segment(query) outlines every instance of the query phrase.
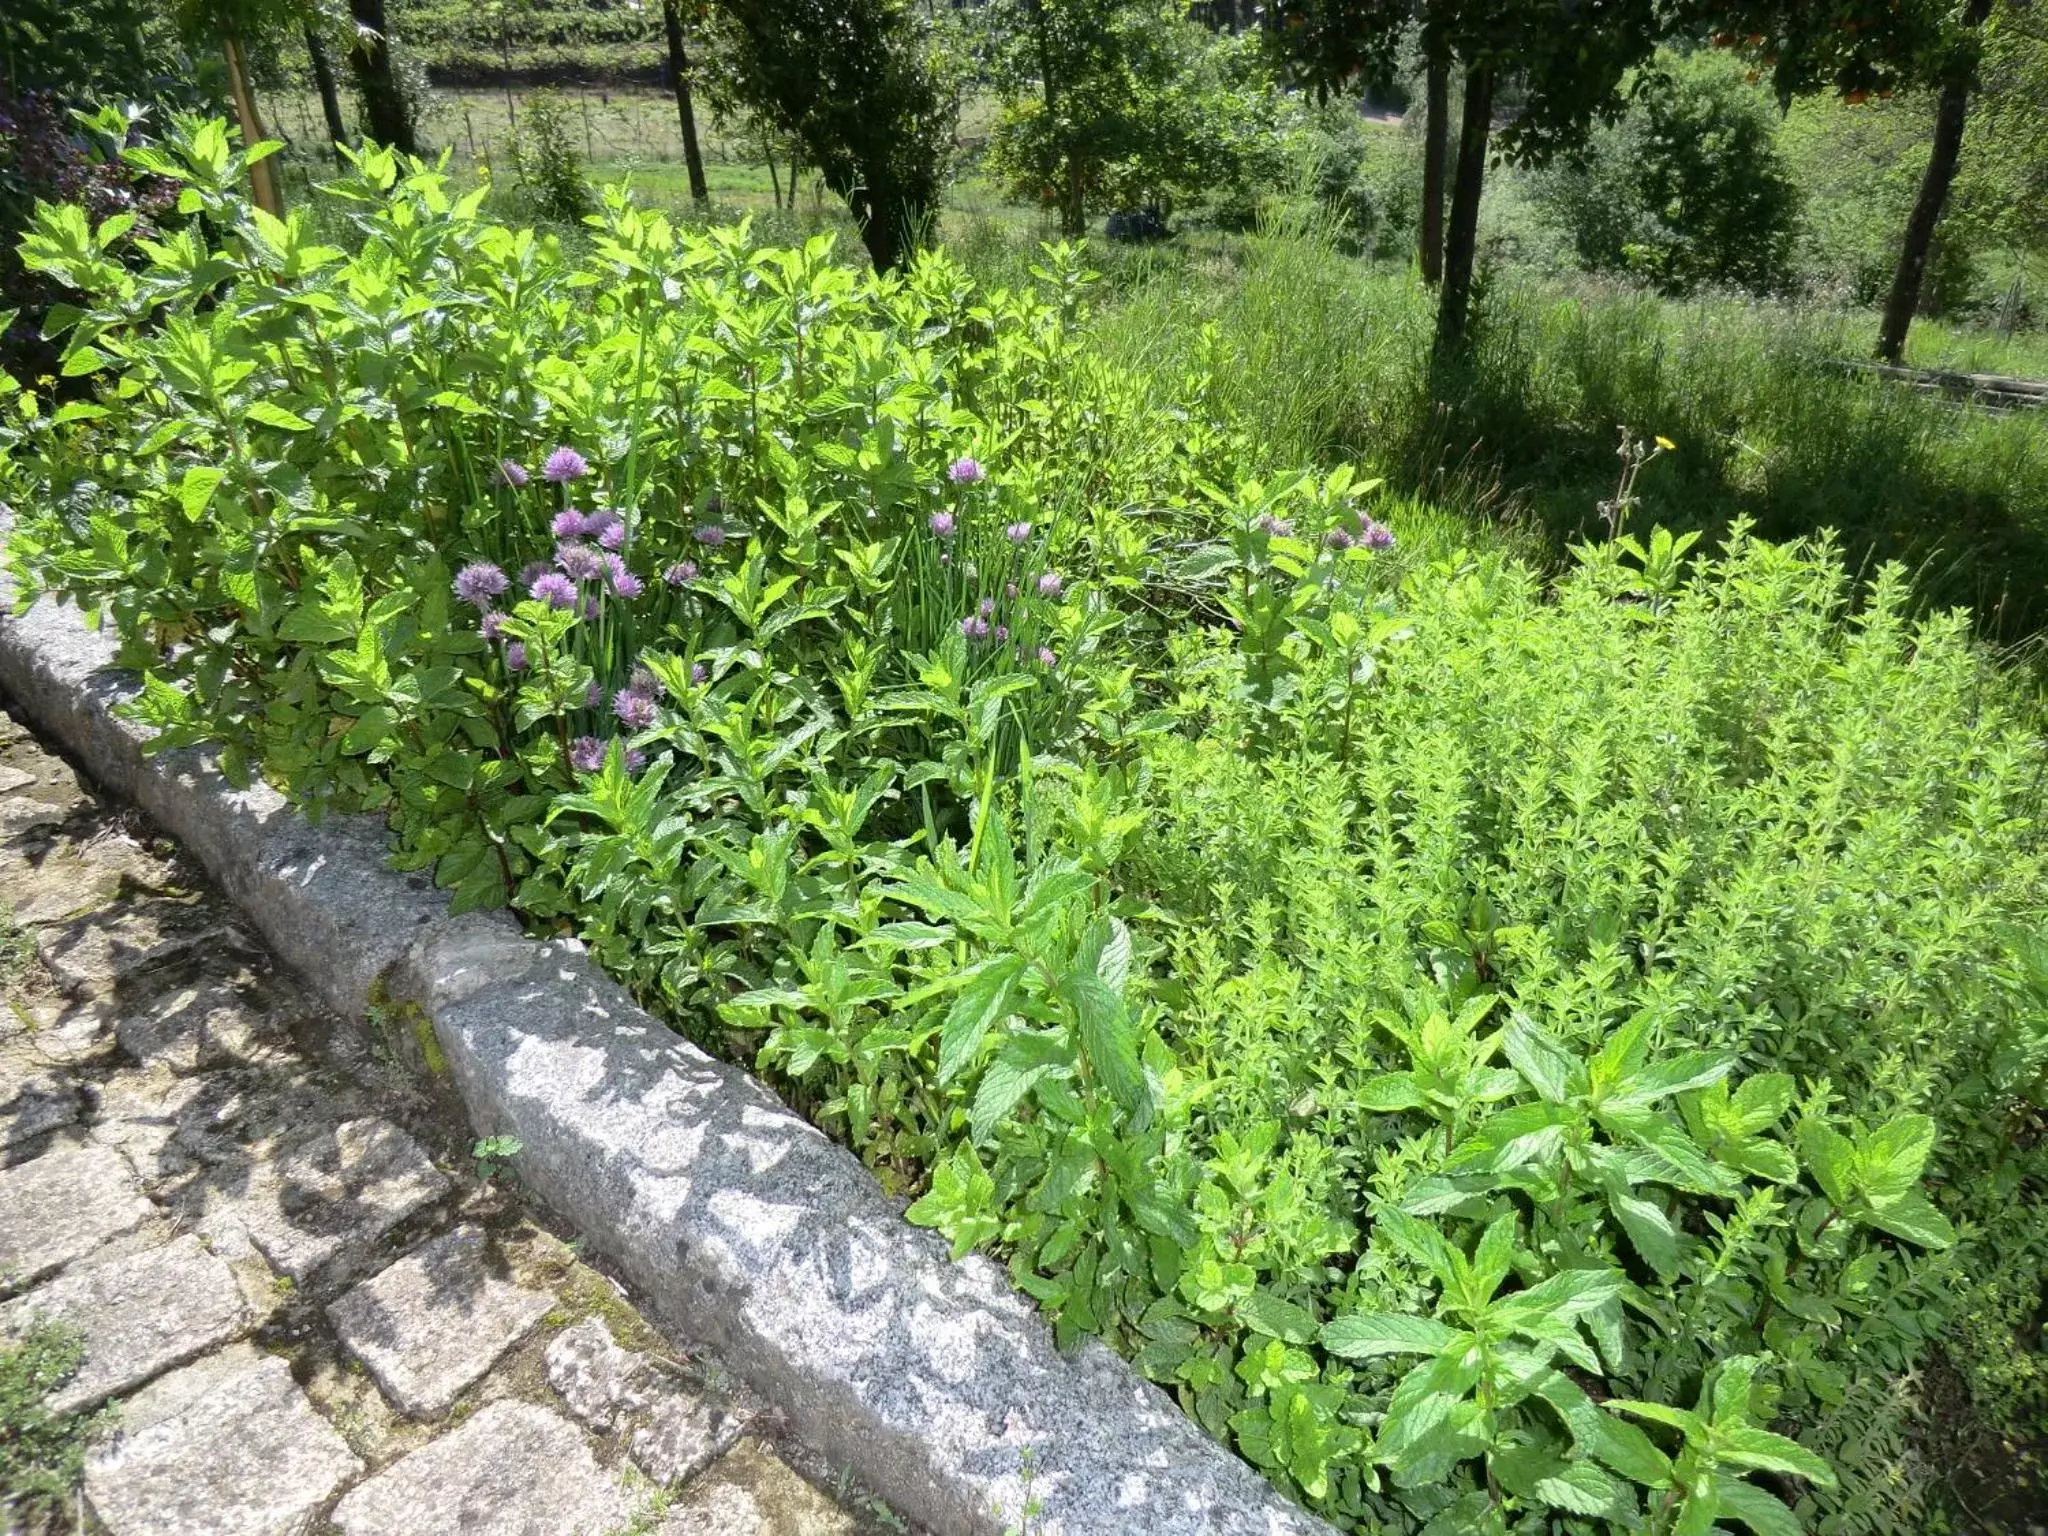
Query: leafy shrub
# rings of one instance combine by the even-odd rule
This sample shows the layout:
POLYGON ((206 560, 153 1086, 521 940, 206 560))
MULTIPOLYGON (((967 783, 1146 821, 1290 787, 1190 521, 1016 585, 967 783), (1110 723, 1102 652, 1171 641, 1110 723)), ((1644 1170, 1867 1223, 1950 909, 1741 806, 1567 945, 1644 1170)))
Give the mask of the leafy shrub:
POLYGON ((1737 61, 1715 53, 1670 60, 1648 76, 1622 123, 1596 134, 1589 147, 1548 174, 1539 185, 1551 215, 1570 232, 1581 265, 1590 270, 1628 270, 1668 292, 1686 293, 1706 284, 1772 292, 1788 282, 1800 203, 1785 163, 1776 148, 1774 116, 1766 95, 1743 79, 1737 61))
POLYGON ((109 610, 161 746, 215 741, 231 774, 265 771, 305 804, 386 812, 402 864, 588 940, 596 958, 684 1029, 753 1061, 962 1251, 992 1247, 1067 1339, 1102 1335, 1289 1491, 1354 1529, 1790 1530, 1787 1504, 1870 1498, 1816 1455, 1948 1325, 1968 1272, 1977 1340, 2009 1330, 2040 1211, 2044 996, 2021 938, 2042 922, 2041 741, 1952 615, 1910 621, 1896 569, 1858 601, 1831 549, 1734 541, 1712 562, 1665 534, 1588 549, 1554 589, 1504 557, 1396 558, 1376 481, 1255 470, 1268 451, 1228 414, 1227 360, 1213 331, 1190 367, 1147 382, 1083 345, 1080 254, 1048 248, 1025 289, 981 293, 943 253, 882 278, 726 230, 694 237, 609 195, 587 254, 485 222, 431 170, 372 150, 333 191, 362 242, 352 256, 243 204, 226 135, 192 124, 129 162, 179 181, 191 224, 146 244, 72 206, 42 209, 24 261, 74 288, 65 366, 98 392, 58 407, 16 396, 0 476, 20 515, 8 553, 25 585, 109 610))
POLYGON ((573 225, 592 212, 597 202, 572 135, 567 104, 555 91, 543 90, 532 93, 525 100, 523 117, 515 124, 506 141, 507 156, 522 205, 535 217, 573 225))

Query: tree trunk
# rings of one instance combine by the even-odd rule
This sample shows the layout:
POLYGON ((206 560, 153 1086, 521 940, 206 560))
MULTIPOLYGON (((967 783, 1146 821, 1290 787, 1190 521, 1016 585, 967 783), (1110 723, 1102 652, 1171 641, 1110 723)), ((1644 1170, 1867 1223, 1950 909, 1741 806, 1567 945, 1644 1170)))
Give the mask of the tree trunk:
POLYGON ((340 149, 347 144, 347 134, 332 63, 323 40, 312 25, 308 23, 303 30, 330 140, 335 147, 337 161, 346 165, 340 149))
POLYGON ((678 0, 663 0, 669 64, 677 106, 683 147, 692 199, 700 206, 709 202, 708 187, 694 117, 688 62, 678 0))
MULTIPOLYGON (((1975 72, 1974 49, 1965 57, 1960 55, 1951 65, 1940 94, 1930 158, 1906 228, 1894 279, 1883 310, 1876 355, 1885 362, 1898 363, 1919 302, 1932 240, 1947 203, 1959 159, 1975 72)), ((1971 0, 1963 24, 1975 31, 1988 15, 1991 0, 1971 0)))
POLYGON ((1452 195, 1435 344, 1440 355, 1461 345, 1466 333, 1479 212, 1491 124, 1491 108, 1494 80, 1491 64, 1468 65, 1465 76, 1461 134, 1452 195))
POLYGON ((390 56, 384 0, 350 0, 351 11, 358 28, 358 42, 349 57, 362 102, 366 136, 388 147, 410 155, 420 152, 409 108, 390 56))
MULTIPOLYGON (((260 118, 239 42, 231 32, 223 32, 221 40, 229 77, 230 88, 245 148, 251 148, 268 137, 260 118)), ((277 217, 283 217, 284 207, 273 156, 252 164, 249 169, 252 199, 257 207, 277 217)))
POLYGON ((1431 39, 1426 69, 1426 82, 1422 205, 1420 221, 1420 266, 1425 283, 1437 287, 1443 279, 1444 232, 1443 219, 1443 187, 1448 135, 1448 93, 1449 63, 1448 50, 1441 41, 1431 39))

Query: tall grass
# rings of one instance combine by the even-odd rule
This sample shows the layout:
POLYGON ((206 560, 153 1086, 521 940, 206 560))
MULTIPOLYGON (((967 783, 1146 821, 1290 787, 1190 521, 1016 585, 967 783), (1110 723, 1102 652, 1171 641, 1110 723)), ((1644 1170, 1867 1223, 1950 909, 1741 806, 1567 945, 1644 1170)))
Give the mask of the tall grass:
MULTIPOLYGON (((1676 443, 1642 477, 1642 518, 1717 535, 1744 517, 1772 538, 1835 529, 1853 564, 1906 563, 1924 602, 1971 607, 1985 636, 2015 642, 2048 630, 2048 411, 1998 416, 1849 372, 1838 361, 1866 353, 1860 317, 1738 299, 1675 302, 1616 288, 1493 271, 1481 284, 1472 349, 1457 366, 1430 371, 1433 296, 1409 270, 1347 258, 1314 222, 1289 221, 1242 240, 1138 253, 1108 252, 1110 298, 1095 324, 1098 346, 1167 386, 1198 367, 1212 372, 1214 401, 1248 429, 1274 467, 1346 457, 1367 463, 1399 492, 1518 530, 1555 552, 1600 530, 1595 504, 1614 489, 1620 426, 1676 443)), ((978 231, 963 254, 984 273, 1022 259, 992 231, 978 231)))

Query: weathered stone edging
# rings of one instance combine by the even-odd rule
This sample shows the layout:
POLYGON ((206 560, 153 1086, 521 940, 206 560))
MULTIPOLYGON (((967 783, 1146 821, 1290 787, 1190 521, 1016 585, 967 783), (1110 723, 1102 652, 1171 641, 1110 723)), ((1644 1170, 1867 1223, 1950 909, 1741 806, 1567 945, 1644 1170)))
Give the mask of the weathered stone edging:
POLYGON ((1307 1536, 1330 1531, 1203 1434, 1162 1394, 1094 1340, 1068 1358, 998 1268, 977 1256, 955 1265, 934 1235, 909 1227, 863 1166, 745 1073, 709 1058, 640 1009, 572 945, 528 940, 505 915, 448 917, 445 898, 423 877, 388 870, 384 829, 371 818, 331 818, 312 828, 265 785, 237 791, 197 753, 144 755, 145 729, 112 713, 136 685, 111 667, 112 640, 48 600, 0 623, 0 692, 110 791, 136 802, 201 861, 285 960, 343 1017, 360 1019, 373 996, 421 1010, 477 1134, 518 1136, 520 1181, 638 1288, 648 1308, 676 1334, 703 1340, 788 1415, 798 1430, 904 1512, 940 1532, 998 1533, 1021 1524, 1037 1536, 1307 1536))

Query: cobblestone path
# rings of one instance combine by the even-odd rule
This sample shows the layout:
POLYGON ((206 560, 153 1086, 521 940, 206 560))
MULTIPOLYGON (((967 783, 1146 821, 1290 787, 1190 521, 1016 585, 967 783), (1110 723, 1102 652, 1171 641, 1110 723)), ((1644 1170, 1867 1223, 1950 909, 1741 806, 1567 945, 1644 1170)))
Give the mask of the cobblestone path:
POLYGON ((684 1355, 642 1320, 622 1291, 519 1208, 516 1154, 485 1180, 453 1123, 383 1060, 373 1029, 341 1028, 270 964, 233 909, 133 812, 102 804, 12 720, 0 723, 0 1181, 0 1335, 17 1336, 42 1316, 82 1340, 83 1359, 51 1407, 104 1412, 71 1507, 39 1529, 0 1498, 0 1527, 151 1536, 853 1536, 908 1527, 777 1432, 777 1419, 703 1355, 684 1355))

